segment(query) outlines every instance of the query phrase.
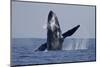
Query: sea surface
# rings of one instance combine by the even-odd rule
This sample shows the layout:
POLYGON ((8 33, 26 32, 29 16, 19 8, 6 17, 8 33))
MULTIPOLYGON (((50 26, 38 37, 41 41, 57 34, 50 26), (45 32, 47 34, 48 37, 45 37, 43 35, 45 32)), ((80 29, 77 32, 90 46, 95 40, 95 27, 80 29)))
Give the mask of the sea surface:
POLYGON ((69 38, 65 39, 63 45, 63 49, 60 51, 39 51, 35 52, 36 49, 42 44, 46 42, 46 39, 36 38, 12 38, 11 47, 11 64, 12 66, 23 65, 28 65, 43 64, 59 63, 67 63, 76 62, 91 61, 95 61, 96 59, 96 47, 95 38, 89 38, 85 39, 81 38, 69 38))

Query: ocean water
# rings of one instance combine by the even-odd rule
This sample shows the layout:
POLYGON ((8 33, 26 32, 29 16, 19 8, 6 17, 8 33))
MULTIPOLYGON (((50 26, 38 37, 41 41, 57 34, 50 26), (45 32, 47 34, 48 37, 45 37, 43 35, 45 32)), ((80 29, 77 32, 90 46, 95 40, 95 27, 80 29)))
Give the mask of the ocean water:
POLYGON ((81 37, 81 39, 79 38, 75 39, 77 38, 69 38, 65 39, 63 45, 63 49, 60 51, 39 51, 35 52, 34 50, 36 49, 42 44, 46 42, 46 39, 36 38, 13 38, 11 44, 11 64, 12 66, 21 65, 28 65, 43 64, 58 63, 63 63, 76 62, 91 61, 95 61, 96 59, 96 51, 95 38, 82 39, 81 37))

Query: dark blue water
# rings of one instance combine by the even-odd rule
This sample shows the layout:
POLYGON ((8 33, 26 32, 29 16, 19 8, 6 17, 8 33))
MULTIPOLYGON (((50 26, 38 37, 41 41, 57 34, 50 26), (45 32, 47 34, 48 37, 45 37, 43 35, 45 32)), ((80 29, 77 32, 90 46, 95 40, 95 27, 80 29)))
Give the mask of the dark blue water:
POLYGON ((14 65, 22 65, 37 64, 43 64, 54 63, 58 63, 73 62, 90 61, 94 61, 96 60, 96 56, 95 47, 96 49, 95 43, 95 39, 91 38, 86 39, 82 39, 76 38, 78 39, 72 38, 74 39, 70 38, 69 40, 69 38, 64 40, 63 46, 63 50, 61 51, 42 51, 44 52, 40 51, 37 52, 33 51, 39 47, 39 46, 45 42, 46 42, 46 39, 32 38, 15 38, 17 39, 12 39, 12 43, 11 48, 12 48, 11 53, 11 64, 14 65))

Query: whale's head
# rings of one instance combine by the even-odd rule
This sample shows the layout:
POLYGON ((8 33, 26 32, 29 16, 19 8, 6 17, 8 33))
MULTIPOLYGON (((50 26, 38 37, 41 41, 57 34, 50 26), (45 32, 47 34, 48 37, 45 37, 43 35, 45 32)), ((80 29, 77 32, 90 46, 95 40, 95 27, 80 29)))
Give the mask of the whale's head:
POLYGON ((57 16, 56 15, 53 11, 50 11, 48 15, 48 16, 47 29, 48 29, 52 31, 54 31, 59 28, 60 28, 57 16))

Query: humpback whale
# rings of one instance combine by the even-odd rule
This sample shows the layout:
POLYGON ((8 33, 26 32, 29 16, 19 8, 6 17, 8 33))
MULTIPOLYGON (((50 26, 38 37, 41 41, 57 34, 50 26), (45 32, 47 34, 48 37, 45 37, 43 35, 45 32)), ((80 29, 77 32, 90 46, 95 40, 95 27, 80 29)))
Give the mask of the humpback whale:
POLYGON ((70 36, 75 33, 75 31, 81 26, 79 25, 78 25, 73 28, 62 34, 62 33, 59 23, 58 19, 56 15, 53 11, 50 11, 48 15, 47 28, 47 42, 43 44, 37 49, 34 51, 43 51, 47 49, 48 51, 53 50, 62 50, 63 42, 66 37, 70 36))
POLYGON ((63 38, 62 38, 60 26, 58 20, 57 16, 51 11, 50 11, 48 16, 47 29, 47 50, 61 50, 62 46, 62 44, 63 38))

